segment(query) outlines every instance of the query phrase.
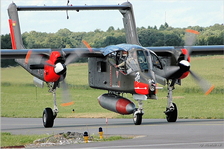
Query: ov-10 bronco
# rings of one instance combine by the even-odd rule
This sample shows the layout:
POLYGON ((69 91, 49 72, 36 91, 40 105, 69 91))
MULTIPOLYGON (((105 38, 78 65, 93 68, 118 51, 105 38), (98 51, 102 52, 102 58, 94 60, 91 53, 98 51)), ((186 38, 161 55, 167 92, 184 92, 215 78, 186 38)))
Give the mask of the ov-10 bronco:
MULTIPOLYGON (((181 85, 181 79, 186 78, 190 73, 207 95, 215 88, 190 70, 190 55, 202 54, 223 54, 224 50, 224 45, 216 46, 193 46, 198 32, 193 30, 186 30, 186 38, 185 42, 186 46, 182 47, 143 47, 139 42, 136 29, 135 21, 132 4, 129 2, 125 2, 119 5, 63 6, 18 6, 14 3, 11 3, 8 8, 10 32, 13 50, 1 49, 1 59, 12 58, 27 71, 34 76, 34 83, 41 87, 45 82, 53 96, 53 109, 49 108, 45 108, 43 112, 43 123, 44 127, 53 127, 54 121, 58 113, 58 109, 56 101, 56 90, 62 82, 61 87, 67 90, 65 81, 67 69, 67 65, 80 57, 88 57, 88 78, 90 87, 108 91, 98 97, 99 104, 105 109, 122 114, 133 114, 133 120, 135 125, 140 125, 142 122, 142 117, 144 113, 143 108, 143 102, 148 99, 157 99, 156 92, 157 88, 157 83, 167 87, 168 97, 165 112, 166 118, 168 122, 176 122, 178 113, 176 104, 173 101, 172 95, 175 85, 181 85), (87 48, 39 49, 25 49, 22 40, 18 15, 18 11, 50 11, 48 10, 61 11, 65 10, 68 11, 74 10, 78 11, 87 10, 119 10, 123 18, 126 39, 126 43, 99 48, 91 48, 86 42, 87 48), (122 96, 123 93, 130 93, 137 102, 137 106, 130 100, 122 96)), ((61 104, 65 106, 73 104, 73 101, 61 104)))

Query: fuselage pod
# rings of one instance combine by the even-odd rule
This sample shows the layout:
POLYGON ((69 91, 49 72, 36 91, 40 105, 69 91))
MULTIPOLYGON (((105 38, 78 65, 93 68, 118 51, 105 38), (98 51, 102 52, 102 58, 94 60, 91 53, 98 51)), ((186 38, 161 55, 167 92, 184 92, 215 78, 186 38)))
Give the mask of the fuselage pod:
POLYGON ((132 114, 134 112, 135 108, 135 104, 131 101, 128 99, 121 96, 116 95, 112 94, 104 94, 98 97, 99 104, 102 105, 100 106, 108 110, 121 114, 125 115, 126 114, 132 114))

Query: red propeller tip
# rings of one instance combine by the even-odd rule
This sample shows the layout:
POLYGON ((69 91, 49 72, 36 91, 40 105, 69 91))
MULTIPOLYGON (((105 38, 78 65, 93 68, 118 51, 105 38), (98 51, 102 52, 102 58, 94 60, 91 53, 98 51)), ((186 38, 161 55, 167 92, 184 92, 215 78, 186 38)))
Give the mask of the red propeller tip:
POLYGON ((87 41, 83 40, 82 39, 83 44, 88 48, 89 52, 93 52, 92 48, 91 47, 87 41))
POLYGON ((210 94, 215 87, 213 84, 208 90, 209 91, 206 91, 205 95, 206 95, 210 94))
POLYGON ((28 51, 26 56, 25 59, 25 63, 28 64, 32 51, 30 51, 32 50, 28 51))
POLYGON ((69 106, 74 104, 74 101, 70 102, 61 104, 61 106, 65 107, 63 106, 69 106))
POLYGON ((198 31, 191 29, 186 29, 186 32, 193 33, 193 34, 197 34, 198 36, 199 32, 198 31))

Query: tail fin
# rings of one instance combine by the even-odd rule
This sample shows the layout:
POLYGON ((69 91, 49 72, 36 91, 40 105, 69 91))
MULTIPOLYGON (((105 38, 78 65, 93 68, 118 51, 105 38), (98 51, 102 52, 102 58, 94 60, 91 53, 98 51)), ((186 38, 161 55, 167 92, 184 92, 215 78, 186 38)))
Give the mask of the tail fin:
POLYGON ((121 5, 128 5, 129 7, 129 9, 120 9, 120 11, 123 16, 123 21, 126 37, 126 42, 129 44, 134 44, 141 45, 139 41, 137 33, 135 20, 134 15, 132 4, 130 2, 126 2, 121 5))
POLYGON ((12 45, 13 50, 14 49, 25 49, 24 45, 23 44, 20 28, 20 25, 18 15, 17 7, 15 3, 11 3, 8 8, 9 22, 10 33, 12 45))

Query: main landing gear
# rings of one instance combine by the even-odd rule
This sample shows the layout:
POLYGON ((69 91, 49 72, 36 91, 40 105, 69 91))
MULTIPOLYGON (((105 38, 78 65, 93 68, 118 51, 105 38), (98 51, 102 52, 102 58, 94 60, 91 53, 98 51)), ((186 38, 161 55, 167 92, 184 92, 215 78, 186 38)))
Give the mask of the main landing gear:
POLYGON ((170 83, 168 82, 167 84, 168 88, 167 103, 166 111, 164 113, 166 114, 166 118, 168 122, 176 122, 178 114, 178 112, 176 104, 172 102, 172 92, 174 89, 174 85, 176 80, 172 80, 172 82, 170 83))
POLYGON ((137 101, 138 101, 138 107, 140 108, 136 108, 133 114, 133 121, 135 125, 141 125, 142 121, 142 117, 144 113, 143 110, 143 102, 141 101, 146 100, 147 100, 147 96, 143 95, 135 94, 133 94, 133 98, 137 101))
POLYGON ((53 127, 54 121, 54 120, 56 117, 58 112, 59 112, 57 107, 56 100, 56 88, 58 83, 54 82, 55 83, 47 83, 49 89, 49 93, 50 91, 53 95, 54 107, 53 111, 52 109, 48 107, 44 109, 42 117, 44 127, 47 128, 53 127))
POLYGON ((136 110, 133 115, 133 121, 135 125, 141 125, 142 121, 142 117, 144 113, 142 110, 136 108, 136 110))

